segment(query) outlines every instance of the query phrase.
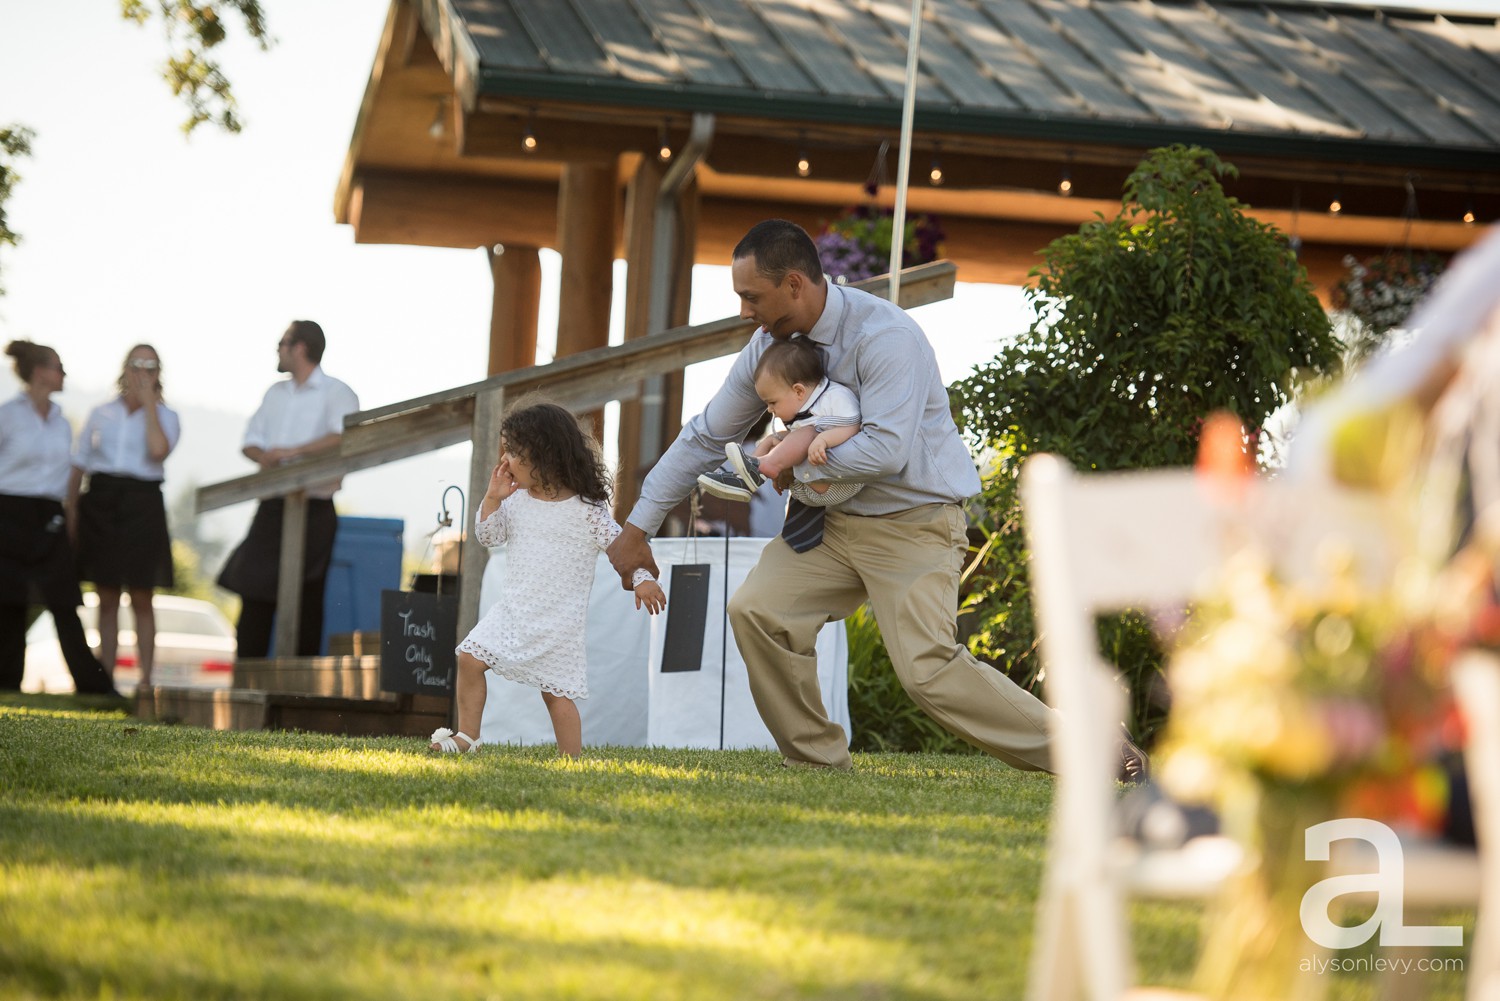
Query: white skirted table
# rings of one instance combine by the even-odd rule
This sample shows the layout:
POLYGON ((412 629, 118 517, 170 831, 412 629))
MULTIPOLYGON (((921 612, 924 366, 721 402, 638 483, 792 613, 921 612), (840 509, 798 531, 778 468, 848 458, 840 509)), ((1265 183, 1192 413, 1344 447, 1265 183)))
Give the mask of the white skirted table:
MULTIPOLYGON (((668 597, 668 612, 655 617, 635 608, 633 596, 620 588, 619 578, 603 555, 599 557, 589 610, 587 641, 590 697, 579 702, 585 745, 648 746, 738 749, 774 749, 774 742, 760 719, 748 688, 746 669, 727 624, 726 603, 757 560, 767 539, 653 539, 652 546, 668 597), (673 565, 707 566, 707 615, 703 618, 701 658, 698 654, 697 629, 687 629, 689 656, 684 660, 681 646, 674 644, 673 670, 662 672, 663 653, 673 612, 673 565)), ((491 675, 480 737, 484 743, 540 744, 555 740, 542 699, 536 690, 491 675)), ((819 685, 828 716, 850 733, 847 692, 848 648, 842 621, 825 625, 817 641, 819 685)), ((481 615, 495 602, 506 553, 503 547, 491 552, 481 588, 481 615)), ((676 642, 693 619, 682 602, 682 620, 674 628, 676 642)))

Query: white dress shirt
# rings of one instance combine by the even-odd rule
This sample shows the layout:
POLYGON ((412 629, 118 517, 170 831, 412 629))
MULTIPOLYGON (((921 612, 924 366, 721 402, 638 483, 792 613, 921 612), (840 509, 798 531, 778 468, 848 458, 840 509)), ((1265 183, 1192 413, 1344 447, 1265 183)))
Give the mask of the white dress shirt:
POLYGON ((70 470, 69 456, 72 430, 57 403, 49 401, 49 412, 45 419, 38 414, 30 397, 23 392, 0 406, 0 493, 17 496, 44 497, 60 501, 64 499, 70 470))
MULTIPOLYGON (((152 459, 149 453, 146 414, 142 406, 131 413, 123 398, 117 397, 91 411, 75 443, 72 464, 87 473, 102 473, 160 483, 164 478, 163 464, 152 459)), ((164 404, 157 403, 157 417, 170 449, 176 446, 180 436, 180 423, 178 415, 164 404)))
MULTIPOLYGON (((853 515, 883 515, 933 503, 958 503, 981 490, 977 468, 953 421, 948 394, 940 376, 934 352, 919 325, 900 307, 864 291, 829 283, 826 308, 805 336, 824 351, 828 380, 846 386, 856 397, 861 418, 859 433, 829 453, 826 465, 814 466, 805 462, 795 467, 795 476, 804 483, 825 479, 858 481, 868 485, 840 508, 853 515)), ((766 407, 755 391, 754 369, 773 337, 759 328, 736 360, 723 385, 700 413, 685 424, 678 438, 648 473, 628 522, 653 535, 670 509, 689 494, 699 474, 722 464, 725 444, 740 441, 766 407)))
MULTIPOLYGON (((300 386, 291 378, 274 383, 267 391, 260 406, 248 423, 243 442, 244 447, 257 447, 263 450, 300 447, 329 435, 342 433, 344 416, 359 411, 358 397, 350 387, 317 367, 300 386)), ((308 497, 328 499, 334 495, 341 480, 308 488, 308 497)))

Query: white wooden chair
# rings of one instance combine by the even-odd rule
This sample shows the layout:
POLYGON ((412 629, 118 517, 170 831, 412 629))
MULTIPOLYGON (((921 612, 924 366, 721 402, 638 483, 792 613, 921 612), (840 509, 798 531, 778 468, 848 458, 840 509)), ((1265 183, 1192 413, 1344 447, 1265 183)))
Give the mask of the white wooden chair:
MULTIPOLYGON (((1467 653, 1453 667, 1453 684, 1468 730, 1464 755, 1477 839, 1483 850, 1479 854, 1479 870, 1475 884, 1479 913, 1466 971, 1468 1001, 1500 1001, 1500 854, 1494 847, 1500 843, 1500 658, 1492 653, 1467 653)), ((1408 864, 1408 883, 1413 881, 1408 864)))
POLYGON ((1081 993, 1093 1001, 1145 996, 1133 990, 1133 959, 1125 913, 1126 897, 1192 898, 1210 895, 1240 862, 1239 848, 1223 837, 1193 839, 1181 850, 1165 853, 1124 850, 1115 830, 1118 723, 1123 716, 1124 693, 1097 649, 1096 615, 1119 610, 1180 607, 1206 591, 1227 557, 1251 540, 1259 541, 1285 572, 1298 579, 1316 574, 1320 543, 1340 539, 1370 556, 1363 569, 1374 577, 1389 571, 1387 549, 1379 543, 1379 504, 1362 495, 1263 479, 1252 480, 1238 497, 1222 496, 1188 469, 1079 475, 1056 456, 1038 455, 1026 462, 1021 490, 1030 550, 1034 604, 1048 700, 1060 716, 1053 749, 1057 780, 1048 855, 1028 992, 1029 1001, 1071 1001, 1081 993))

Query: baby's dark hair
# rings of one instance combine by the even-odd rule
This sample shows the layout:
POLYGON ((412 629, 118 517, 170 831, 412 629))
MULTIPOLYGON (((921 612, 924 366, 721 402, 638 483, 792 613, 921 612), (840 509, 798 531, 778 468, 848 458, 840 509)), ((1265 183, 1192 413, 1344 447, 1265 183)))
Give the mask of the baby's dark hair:
POLYGON ((789 386, 800 383, 810 388, 814 387, 825 377, 825 367, 821 351, 811 342, 803 338, 777 341, 767 347, 758 362, 753 377, 758 380, 763 375, 769 375, 784 382, 789 386))
POLYGON ((562 488, 571 490, 587 501, 605 504, 610 496, 610 478, 598 445, 570 411, 554 403, 523 399, 504 416, 501 425, 501 436, 504 449, 525 459, 533 468, 540 488, 547 491, 562 488))

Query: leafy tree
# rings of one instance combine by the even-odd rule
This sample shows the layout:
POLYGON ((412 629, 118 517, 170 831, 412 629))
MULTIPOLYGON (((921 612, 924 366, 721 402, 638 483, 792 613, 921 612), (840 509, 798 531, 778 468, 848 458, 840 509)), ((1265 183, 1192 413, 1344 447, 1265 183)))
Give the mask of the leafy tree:
MULTIPOLYGON (((8 245, 14 246, 20 242, 20 236, 10 228, 5 206, 15 184, 20 178, 15 169, 15 162, 19 159, 30 155, 30 143, 34 135, 29 129, 16 125, 0 128, 0 246, 8 245)), ((0 284, 0 295, 4 295, 4 287, 0 284)))
MULTIPOLYGON (((1126 181, 1121 210, 1113 220, 1102 216, 1048 246, 1029 296, 1037 316, 1030 328, 988 363, 949 389, 967 435, 994 460, 980 499, 987 551, 966 601, 971 649, 1027 686, 1039 679, 1016 484, 1026 457, 1045 451, 1059 454, 1081 469, 1105 470, 1191 464, 1204 417, 1216 409, 1230 410, 1251 428, 1252 443, 1269 414, 1290 400, 1301 380, 1338 371, 1341 348, 1303 270, 1277 228, 1247 216, 1241 203, 1225 194, 1219 179, 1238 172, 1203 148, 1176 146, 1151 151, 1126 181)), ((1102 644, 1127 668, 1139 730, 1149 732, 1156 721, 1150 700, 1161 659, 1148 629, 1139 616, 1104 620, 1102 644)))
POLYGON ((174 94, 183 100, 191 113, 181 128, 189 134, 199 125, 212 122, 232 134, 242 129, 230 83, 210 55, 211 51, 228 37, 223 15, 228 12, 239 12, 247 32, 263 51, 271 44, 262 7, 258 0, 144 0, 120 0, 122 17, 143 25, 155 18, 164 28, 171 53, 163 67, 163 76, 174 94))
MULTIPOLYGON (((120 0, 121 17, 143 25, 155 19, 163 26, 171 53, 163 66, 163 76, 174 94, 185 102, 190 114, 181 127, 188 135, 201 124, 212 123, 232 134, 242 130, 230 82, 209 53, 229 36, 223 20, 226 13, 237 11, 244 21, 246 31, 263 51, 272 44, 260 0, 120 0)), ((6 225, 5 205, 19 176, 14 172, 14 160, 29 154, 34 132, 17 124, 0 129, 0 245, 16 245, 21 238, 6 225)))

